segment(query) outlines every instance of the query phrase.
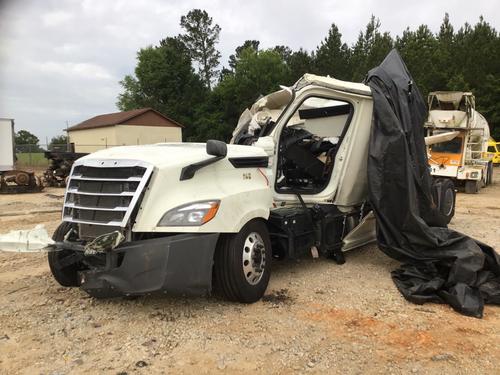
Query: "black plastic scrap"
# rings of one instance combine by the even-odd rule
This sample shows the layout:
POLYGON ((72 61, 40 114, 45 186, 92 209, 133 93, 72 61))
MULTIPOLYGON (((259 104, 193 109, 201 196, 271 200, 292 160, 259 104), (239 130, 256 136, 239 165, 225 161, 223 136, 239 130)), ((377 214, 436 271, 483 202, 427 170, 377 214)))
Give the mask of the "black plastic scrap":
POLYGON ((402 262, 399 268, 392 272, 392 278, 399 290, 407 300, 419 304, 427 302, 447 303, 462 314, 480 318, 483 314, 484 304, 500 304, 500 258, 493 248, 456 231, 447 228, 432 199, 432 178, 429 171, 425 145, 423 124, 426 118, 426 105, 407 68, 397 51, 393 49, 379 67, 372 69, 368 74, 366 82, 371 87, 374 101, 374 117, 369 148, 368 171, 369 197, 377 220, 377 239, 379 248, 387 255, 402 262))

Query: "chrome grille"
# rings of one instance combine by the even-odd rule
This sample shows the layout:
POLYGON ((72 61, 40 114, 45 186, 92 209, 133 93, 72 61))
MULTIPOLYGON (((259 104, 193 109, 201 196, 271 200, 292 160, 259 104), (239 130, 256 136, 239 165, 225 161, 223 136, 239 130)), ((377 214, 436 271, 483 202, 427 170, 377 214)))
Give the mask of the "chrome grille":
POLYGON ((74 164, 67 187, 62 220, 75 223, 105 226, 125 227, 152 172, 153 167, 145 162, 131 160, 90 160, 78 161, 74 164))

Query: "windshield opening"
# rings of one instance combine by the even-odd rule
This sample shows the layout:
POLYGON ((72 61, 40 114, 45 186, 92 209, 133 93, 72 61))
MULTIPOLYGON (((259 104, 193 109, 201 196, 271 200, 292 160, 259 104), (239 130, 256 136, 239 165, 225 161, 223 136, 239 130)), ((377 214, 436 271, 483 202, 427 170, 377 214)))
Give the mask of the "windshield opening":
POLYGON ((445 153, 460 154, 462 151, 462 138, 458 137, 455 138, 449 141, 435 144, 431 147, 432 152, 441 153, 445 153))

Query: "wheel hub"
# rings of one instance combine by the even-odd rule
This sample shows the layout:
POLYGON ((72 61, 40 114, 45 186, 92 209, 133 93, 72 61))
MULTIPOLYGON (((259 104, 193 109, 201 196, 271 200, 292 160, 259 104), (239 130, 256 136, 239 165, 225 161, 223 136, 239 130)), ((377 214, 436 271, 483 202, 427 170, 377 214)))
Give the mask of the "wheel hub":
POLYGON ((248 283, 252 285, 257 285, 263 276, 266 262, 265 255, 265 246, 261 236, 257 232, 252 232, 247 237, 244 243, 243 250, 242 264, 245 277, 248 283))

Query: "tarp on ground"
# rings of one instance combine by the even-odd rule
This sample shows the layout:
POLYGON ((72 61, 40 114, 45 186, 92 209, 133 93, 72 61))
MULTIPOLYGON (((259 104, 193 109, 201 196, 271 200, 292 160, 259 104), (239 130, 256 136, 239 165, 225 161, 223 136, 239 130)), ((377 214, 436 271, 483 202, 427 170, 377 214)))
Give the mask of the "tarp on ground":
POLYGON ((379 248, 389 256, 402 262, 401 266, 392 272, 392 278, 399 290, 407 300, 419 304, 427 302, 447 303, 462 314, 482 318, 484 303, 500 304, 500 258, 493 248, 456 231, 447 228, 432 198, 432 179, 428 166, 423 127, 427 112, 425 103, 408 70, 397 51, 393 49, 378 68, 371 69, 365 82, 371 87, 374 101, 374 116, 369 149, 368 171, 369 196, 377 221, 377 239, 379 248))

